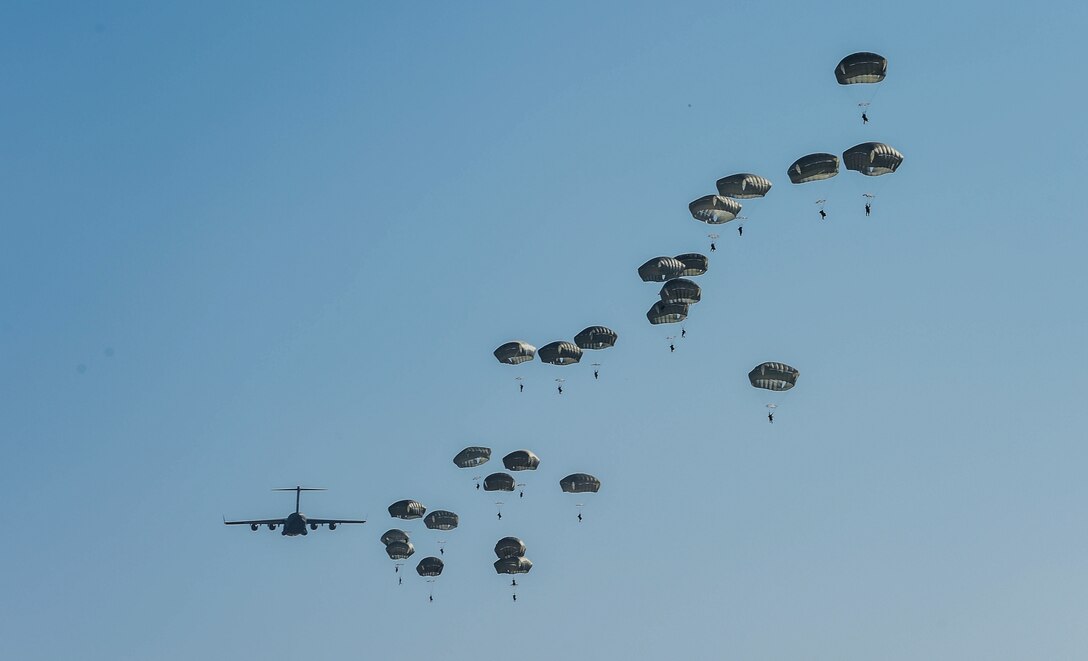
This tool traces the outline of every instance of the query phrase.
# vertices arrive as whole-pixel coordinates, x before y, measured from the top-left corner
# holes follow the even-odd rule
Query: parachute
[[[689,210],[694,219],[709,224],[722,224],[735,219],[740,213],[742,205],[733,198],[716,195],[708,195],[689,203]]]
[[[592,475],[584,473],[575,473],[565,477],[560,480],[560,485],[563,492],[568,493],[596,493],[600,488],[601,484],[600,480]]]
[[[838,174],[839,160],[834,154],[824,153],[814,153],[802,157],[796,160],[788,169],[788,175],[792,183],[799,184],[831,178]]]
[[[534,564],[528,558],[522,557],[507,557],[495,561],[494,565],[495,569],[498,574],[524,574],[529,572]]]
[[[458,515],[452,512],[444,510],[435,510],[428,514],[424,519],[425,526],[429,529],[434,529],[446,531],[454,529],[458,527],[459,521]]]
[[[381,543],[386,546],[392,543],[397,542],[407,543],[409,540],[409,536],[405,531],[398,529],[390,529],[384,533],[380,539]]]
[[[753,369],[748,375],[751,386],[776,391],[784,391],[792,389],[796,383],[799,373],[797,369],[783,363],[773,362],[765,362]]]
[[[424,558],[417,564],[416,569],[417,573],[421,576],[436,577],[442,573],[444,567],[444,563],[439,557],[429,556]]]
[[[683,277],[699,276],[705,274],[708,269],[708,258],[704,255],[697,253],[684,253],[686,254],[677,255],[675,259],[679,261],[684,265],[684,269],[679,275]]]
[[[846,168],[868,176],[877,176],[895,172],[904,159],[902,153],[890,146],[883,143],[873,142],[867,142],[855,146],[843,152],[843,162]]]
[[[555,341],[541,347],[538,352],[540,360],[543,362],[556,365],[568,365],[578,363],[582,356],[582,352],[580,348],[571,342],[561,341]]]
[[[536,348],[534,346],[522,341],[512,341],[504,344],[499,347],[493,352],[497,360],[502,363],[512,365],[520,364],[532,360],[536,352]]]
[[[685,263],[676,258],[666,257],[657,257],[649,260],[638,268],[638,273],[641,279],[645,282],[662,282],[680,276],[686,268]]]
[[[394,541],[386,546],[386,551],[389,558],[393,560],[400,560],[405,559],[414,554],[414,546],[409,542]]]
[[[504,466],[509,470],[513,471],[536,470],[540,463],[539,457],[529,450],[517,450],[506,455],[503,459]]]
[[[869,52],[858,52],[844,57],[836,67],[835,74],[837,82],[841,85],[846,85],[862,83],[877,83],[885,79],[888,62],[886,58],[878,54]]]
[[[499,472],[493,473],[484,478],[484,491],[507,491],[511,492],[515,490],[515,481],[513,477],[506,473]]]
[[[682,278],[678,278],[666,282],[662,287],[659,293],[662,302],[666,304],[693,304],[701,301],[701,290],[699,286],[690,280]]]
[[[662,301],[657,301],[650,309],[646,315],[651,324],[676,323],[684,321],[687,316],[689,305],[682,303],[666,303]]]
[[[767,194],[773,185],[767,178],[748,173],[740,173],[721,178],[715,183],[720,196],[739,199],[761,198]]]
[[[417,501],[411,500],[401,500],[389,506],[388,511],[392,517],[408,520],[421,518],[426,511],[426,507]]]
[[[494,549],[498,559],[522,557],[526,551],[526,547],[523,541],[515,537],[509,536],[501,539],[497,542]]]
[[[478,446],[471,446],[465,448],[461,451],[453,458],[453,462],[460,468],[467,468],[476,467],[489,461],[491,453],[491,449],[486,447]]]
[[[617,334],[609,328],[602,326],[591,326],[584,329],[574,337],[575,344],[581,349],[588,350],[596,350],[610,348],[614,346],[618,338]]]

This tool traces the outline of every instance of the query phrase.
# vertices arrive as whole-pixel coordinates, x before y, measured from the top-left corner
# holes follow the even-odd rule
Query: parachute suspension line
[[[868,98],[857,104],[861,111],[863,123],[867,123],[871,118],[869,115],[869,110],[877,95],[882,87],[880,84],[871,86],[874,88],[871,94],[869,94]]]

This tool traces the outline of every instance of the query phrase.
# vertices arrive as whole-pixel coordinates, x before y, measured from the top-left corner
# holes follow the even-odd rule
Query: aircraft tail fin
[[[271,490],[276,491],[296,491],[296,508],[295,512],[299,514],[300,508],[300,495],[302,491],[323,491],[328,489],[322,488],[312,488],[298,486],[291,488],[276,488]]]

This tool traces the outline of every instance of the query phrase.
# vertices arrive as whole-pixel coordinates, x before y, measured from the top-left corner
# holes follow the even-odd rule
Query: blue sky
[[[6,501],[0,575],[0,658],[27,659],[341,658],[349,656],[466,659],[497,652],[534,660],[566,656],[717,659],[1082,659],[1088,644],[1088,547],[1084,433],[1085,231],[1079,191],[1087,173],[1081,40],[1088,12],[1076,3],[979,8],[972,3],[419,3],[387,9],[360,3],[21,3],[0,8],[4,137],[0,160],[0,433]],[[749,170],[776,183],[768,198],[746,202],[743,239],[727,224],[676,352],[643,315],[658,292],[634,273],[648,257],[706,250],[708,230],[685,210],[720,177]],[[461,513],[462,528],[440,536],[409,523],[419,559],[446,539],[446,566],[433,592],[412,571],[400,587],[377,538],[393,524],[384,508],[403,497]],[[449,459],[468,444],[536,451],[543,463],[498,522],[494,504]],[[598,323],[620,333],[595,383],[589,366],[498,365],[490,351],[511,338],[546,344]],[[867,139],[891,143],[907,156],[898,173],[870,180],[845,171],[833,180],[793,187],[784,170],[803,153],[843,150]],[[331,489],[302,499],[304,513],[370,519],[366,525],[294,538],[221,526],[221,517],[276,517],[291,511],[290,495],[267,490],[299,484]],[[861,49],[884,53],[891,63],[862,127],[855,105],[874,91],[835,85],[832,69],[842,56]],[[514,604],[491,564],[495,540],[520,535],[535,563]],[[768,359],[799,367],[799,386],[776,399],[747,385],[747,370]],[[560,494],[557,480],[575,470],[599,475],[605,486],[591,499]],[[876,192],[873,218],[863,218],[861,193]],[[773,427],[763,415],[771,398],[781,405]],[[817,220],[815,199],[826,198],[830,221]]]

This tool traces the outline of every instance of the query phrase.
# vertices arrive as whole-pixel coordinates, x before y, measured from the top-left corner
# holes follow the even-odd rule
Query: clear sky
[[[839,2],[400,2],[5,3],[0,10],[0,438],[5,505],[0,520],[0,659],[122,659],[481,658],[952,660],[1084,659],[1088,651],[1088,448],[1085,443],[1086,278],[1083,182],[1087,180],[1083,3]],[[676,353],[667,350],[676,326],[651,327],[643,316],[658,292],[634,272],[649,257],[708,249],[707,231],[685,208],[724,175],[747,170],[775,182],[767,199],[745,202],[745,236],[726,224]],[[410,521],[418,561],[446,538],[446,572],[431,587],[409,570],[401,587],[377,538],[394,524],[384,508],[403,497],[460,513],[461,528],[439,536]],[[497,521],[494,502],[449,460],[468,444],[536,451],[543,463]],[[829,181],[792,186],[784,173],[795,157],[870,140],[889,142],[907,157],[897,174],[870,179],[848,171]],[[571,367],[498,365],[490,351],[511,338],[543,345],[594,323],[615,328],[619,345]],[[294,538],[221,525],[222,518],[285,516],[293,497],[268,490],[297,484],[330,488],[301,500],[311,516],[369,518],[368,524]],[[492,544],[508,533],[524,538],[535,566],[511,602],[508,578],[494,575]],[[842,56],[864,49],[889,57],[889,76],[878,86],[837,86],[832,70]],[[798,387],[776,398],[748,386],[747,370],[769,359],[799,368]],[[592,498],[560,494],[557,480],[575,470],[597,474],[605,486]],[[876,193],[873,217],[862,216],[862,192]],[[871,99],[871,124],[862,126],[856,103]],[[828,222],[818,221],[815,199],[827,198]],[[764,417],[768,400],[780,404],[773,426]]]

